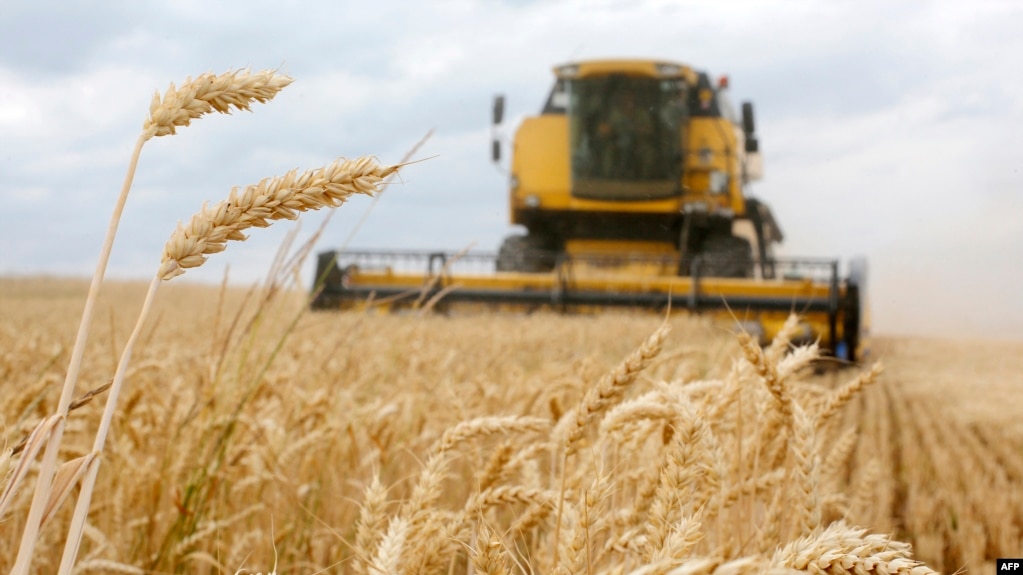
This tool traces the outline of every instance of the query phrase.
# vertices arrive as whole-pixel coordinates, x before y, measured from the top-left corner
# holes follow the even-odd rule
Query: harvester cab
[[[821,338],[829,348],[852,360],[863,352],[861,296],[865,291],[856,278],[840,279],[838,261],[775,259],[772,249],[784,236],[767,204],[747,195],[749,184],[764,176],[752,104],[744,101],[738,114],[730,99],[727,77],[712,83],[709,75],[680,63],[652,60],[593,60],[554,67],[554,83],[539,114],[523,120],[516,130],[507,164],[510,222],[525,230],[505,238],[496,254],[448,254],[441,252],[327,252],[321,255],[317,277],[328,278],[314,305],[318,307],[353,306],[371,295],[391,308],[443,294],[444,306],[459,304],[586,310],[615,306],[664,307],[671,296],[686,302],[672,307],[695,311],[732,309],[767,340],[776,332],[790,311],[803,314],[808,338]],[[491,160],[503,164],[499,130],[506,109],[503,95],[493,102]],[[399,296],[419,290],[421,296],[403,299]]]
[[[755,277],[754,261],[769,261],[773,244],[782,237],[765,203],[750,206],[744,192],[746,185],[762,176],[759,143],[756,135],[752,103],[744,103],[738,117],[727,95],[727,80],[722,79],[715,89],[708,75],[680,64],[656,61],[604,60],[568,64],[554,68],[555,81],[540,115],[525,119],[516,134],[510,171],[510,222],[524,227],[527,233],[509,237],[502,246],[498,267],[504,271],[535,271],[552,263],[528,263],[530,253],[543,252],[579,256],[596,253],[626,256],[673,255],[680,264],[673,274],[689,275],[697,259],[705,276],[748,278]],[[503,109],[504,99],[499,97],[494,110]]]

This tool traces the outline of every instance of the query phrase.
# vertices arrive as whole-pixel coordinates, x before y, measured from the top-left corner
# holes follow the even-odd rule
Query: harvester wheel
[[[505,238],[499,250],[496,262],[496,272],[511,272],[540,273],[552,271],[554,267],[554,258],[543,241],[535,236],[513,235]]]
[[[749,241],[741,237],[730,235],[711,235],[703,241],[700,254],[702,261],[700,268],[700,275],[707,277],[742,278],[749,278],[753,277],[754,268],[752,247]]]

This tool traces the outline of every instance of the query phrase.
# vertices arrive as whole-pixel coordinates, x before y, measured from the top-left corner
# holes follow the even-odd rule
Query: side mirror
[[[745,141],[745,151],[748,153],[755,153],[759,152],[759,143],[757,138],[750,136]]]
[[[492,115],[492,138],[491,155],[493,163],[499,163],[501,156],[501,145],[497,132],[498,126],[503,122],[505,99],[504,95],[496,95],[493,100]]]
[[[742,107],[742,121],[743,129],[748,141],[753,138],[750,137],[755,133],[755,127],[753,105],[751,102],[743,102]]]
[[[498,95],[494,97],[492,116],[492,122],[494,125],[498,125],[502,123],[503,119],[505,99],[503,95]]]

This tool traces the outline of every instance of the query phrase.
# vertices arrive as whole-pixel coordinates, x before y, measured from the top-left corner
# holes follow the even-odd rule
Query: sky
[[[404,168],[401,182],[388,188],[352,241],[351,247],[460,249],[474,242],[478,249],[495,251],[503,237],[516,231],[507,221],[507,174],[489,161],[490,105],[495,93],[508,97],[503,137],[508,142],[521,118],[538,113],[552,82],[551,66],[575,60],[605,57],[643,57],[680,61],[711,74],[729,76],[733,101],[753,101],[766,176],[748,191],[769,204],[786,234],[783,255],[869,259],[872,325],[876,333],[1023,339],[1023,4],[1013,2],[769,1],[521,1],[475,0],[419,2],[146,1],[0,0],[0,271],[0,276],[39,274],[89,276],[153,92],[204,72],[277,68],[296,80],[276,98],[247,112],[203,117],[173,136],[152,139],[144,148],[107,277],[144,280],[156,273],[162,247],[177,223],[230,190],[294,168],[315,168],[341,156],[371,155],[394,163],[431,128],[436,131],[416,157],[432,159]],[[257,231],[185,276],[189,281],[220,282],[228,265],[230,282],[245,284],[263,278],[292,222]],[[318,246],[341,246],[371,203],[360,197],[338,209]],[[298,232],[300,241],[316,230],[323,214],[304,214]]]

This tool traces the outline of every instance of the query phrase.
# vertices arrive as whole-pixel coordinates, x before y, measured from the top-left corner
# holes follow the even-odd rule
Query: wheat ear
[[[294,80],[269,69],[252,74],[249,70],[238,70],[216,75],[209,73],[202,74],[193,80],[190,76],[179,88],[172,83],[161,99],[159,92],[154,93],[150,107],[150,114],[143,124],[143,136],[145,140],[155,137],[175,134],[177,127],[188,126],[191,121],[211,112],[230,113],[232,108],[239,110],[249,110],[252,102],[266,103]]]
[[[387,525],[387,489],[379,482],[379,474],[374,474],[371,484],[365,490],[364,500],[361,509],[356,532],[352,570],[355,574],[364,575],[369,575],[369,565],[372,559],[371,551],[377,544]]]
[[[839,520],[822,531],[816,531],[792,542],[776,552],[772,561],[774,566],[821,574],[836,575],[856,574],[861,575],[934,575],[935,571],[918,561],[912,559],[909,544],[896,541],[885,535],[867,534],[865,529],[850,527]]]
[[[507,575],[511,572],[508,566],[507,550],[499,537],[484,524],[480,522],[474,548],[471,548],[471,561],[475,572],[484,575]]]
[[[269,227],[271,220],[294,219],[298,212],[341,205],[353,193],[371,194],[377,191],[384,177],[396,171],[398,167],[381,168],[373,159],[361,158],[354,160],[338,160],[324,167],[299,174],[295,170],[282,177],[264,179],[259,184],[247,187],[239,194],[238,188],[232,189],[229,199],[211,208],[205,207],[193,217],[187,227],[179,225],[165,246],[162,265],[151,283],[138,319],[120,359],[94,443],[93,453],[97,455],[86,472],[66,543],[60,571],[61,575],[70,574],[78,551],[99,467],[100,458],[136,338],[144,325],[160,283],[183,273],[184,268],[197,267],[206,261],[206,254],[224,251],[228,239],[246,239],[241,232],[252,227]]]
[[[247,110],[253,100],[264,104],[292,82],[290,78],[267,71],[251,74],[245,70],[221,75],[203,74],[193,82],[190,78],[178,90],[172,85],[163,99],[156,93],[150,107],[150,117],[143,123],[143,132],[136,141],[118,199],[114,208],[91,282],[57,409],[58,422],[51,433],[43,456],[32,502],[15,563],[11,570],[12,575],[25,575],[28,571],[45,510],[50,504],[52,483],[66,418],[76,385],[91,323],[94,306],[106,269],[121,216],[132,184],[143,145],[154,136],[174,134],[174,126],[187,126],[191,120],[211,111],[229,113],[231,107]]]
[[[373,158],[361,157],[353,160],[339,159],[321,168],[300,173],[296,169],[283,176],[265,179],[257,184],[231,190],[229,198],[211,207],[206,205],[185,225],[180,224],[165,245],[158,277],[165,280],[181,275],[185,269],[202,266],[207,255],[224,251],[227,240],[245,240],[246,236],[241,232],[253,227],[268,227],[272,220],[295,219],[299,212],[339,206],[354,194],[371,195],[377,191],[383,179],[398,170],[399,166],[382,167]]]
[[[844,407],[852,398],[864,388],[875,382],[883,371],[882,362],[876,362],[868,372],[862,374],[855,379],[831,393],[827,398],[816,417],[816,427],[819,429],[823,428],[830,418]]]
[[[764,382],[768,390],[774,398],[785,421],[789,426],[792,418],[792,406],[793,402],[790,391],[786,385],[784,380],[779,374],[777,364],[766,357],[763,351],[747,333],[740,333],[738,339],[743,352],[747,360]]]
[[[603,377],[596,386],[588,390],[579,405],[572,411],[563,416],[556,427],[554,435],[563,439],[567,454],[574,452],[579,441],[583,437],[587,424],[620,402],[627,389],[635,382],[639,375],[661,351],[665,340],[671,329],[669,324],[664,323],[652,334],[638,348],[610,373]]]
[[[816,429],[813,420],[799,405],[793,403],[793,435],[790,445],[793,461],[789,490],[793,497],[791,507],[795,507],[798,535],[802,536],[813,532],[820,527],[822,518],[822,507],[820,489],[820,468]]]

